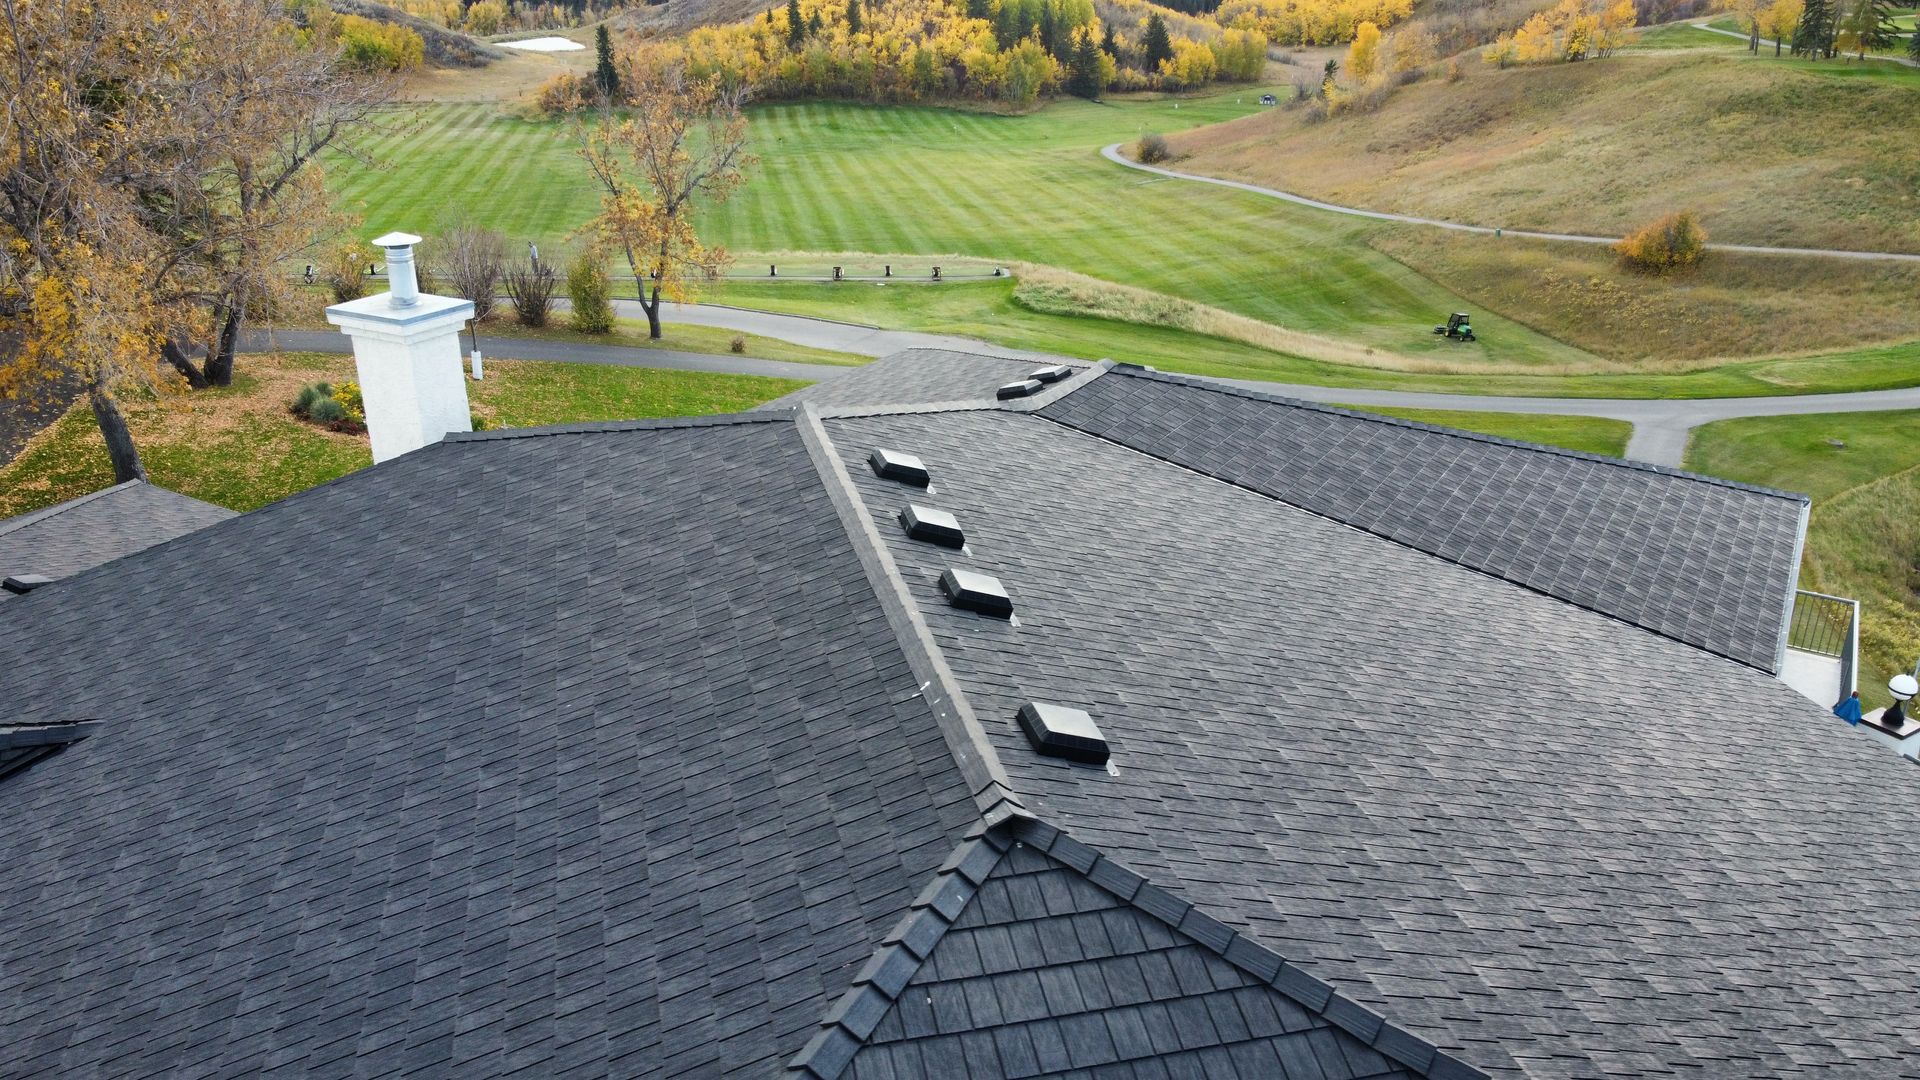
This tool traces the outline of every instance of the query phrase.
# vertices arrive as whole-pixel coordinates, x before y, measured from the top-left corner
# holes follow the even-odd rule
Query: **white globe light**
[[[1888,686],[1892,696],[1901,701],[1906,701],[1920,694],[1920,684],[1911,674],[1901,674],[1895,676],[1889,681]]]

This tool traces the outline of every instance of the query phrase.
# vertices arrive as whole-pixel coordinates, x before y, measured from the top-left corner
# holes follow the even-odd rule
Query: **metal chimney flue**
[[[418,303],[419,296],[413,246],[421,242],[421,236],[400,232],[393,232],[377,238],[374,243],[385,250],[389,285],[389,304],[395,308],[410,308]]]

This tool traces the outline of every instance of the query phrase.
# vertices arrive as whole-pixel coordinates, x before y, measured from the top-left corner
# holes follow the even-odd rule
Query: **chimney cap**
[[[411,247],[422,242],[422,237],[408,233],[395,231],[381,236],[372,241],[374,245],[388,249]]]

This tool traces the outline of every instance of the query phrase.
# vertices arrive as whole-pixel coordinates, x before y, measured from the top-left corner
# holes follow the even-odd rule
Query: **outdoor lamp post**
[[[1896,731],[1904,724],[1905,718],[1904,710],[1906,703],[1920,693],[1920,680],[1916,680],[1914,676],[1905,673],[1894,676],[1888,683],[1888,689],[1895,702],[1881,715],[1881,723],[1891,729]]]

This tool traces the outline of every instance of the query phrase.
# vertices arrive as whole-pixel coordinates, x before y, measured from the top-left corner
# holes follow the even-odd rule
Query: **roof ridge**
[[[67,511],[112,493],[138,485],[149,483],[144,479],[137,478],[125,481],[4,520],[0,520],[0,536],[36,523],[51,519]]]
[[[976,826],[957,846],[853,979],[851,986],[824,1015],[818,1031],[788,1064],[788,1070],[825,1080],[837,1080],[979,890],[1016,844],[1025,843],[1135,910],[1154,919],[1391,1060],[1432,1080],[1487,1080],[1487,1074],[1442,1051],[1432,1042],[1394,1023],[1268,948],[1151,882],[1147,878],[1041,819],[1028,817],[990,827]]]
[[[564,435],[728,426],[761,423],[792,422],[795,418],[795,407],[684,417],[667,417],[629,420],[597,421],[448,433],[439,441],[443,443],[492,441]]]
[[[818,416],[808,405],[796,409],[796,426],[878,600],[968,787],[983,821],[992,826],[1014,817],[1031,816],[1020,798],[912,598]]]
[[[1122,375],[1381,424],[1618,467],[1802,503],[1810,504],[1810,498],[1804,494],[1740,482],[1670,467],[1468,431],[1256,390],[1202,377],[1163,372],[1153,368],[1129,363],[1113,365],[1113,371]]]
[[[1501,582],[1700,652],[1772,676],[1777,673],[1698,643],[1691,642],[1596,607],[1581,603],[1538,586],[1468,563],[1390,535],[1215,474],[1192,464],[1171,458],[1081,427],[1062,418],[1042,413],[1035,414],[1041,418],[1086,436],[1209,479],[1345,528],[1350,529],[1484,577]]]

